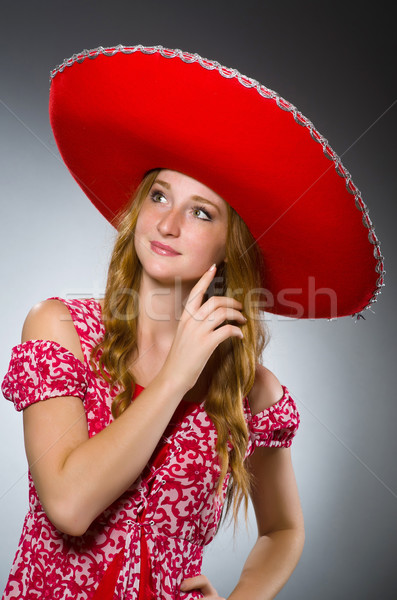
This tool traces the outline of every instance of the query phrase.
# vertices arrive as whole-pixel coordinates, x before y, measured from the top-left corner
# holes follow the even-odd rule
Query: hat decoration
[[[351,176],[327,141],[295,106],[257,81],[200,55],[156,46],[117,46],[106,48],[100,47],[75,54],[50,72],[50,120],[57,146],[68,169],[90,200],[112,225],[117,227],[119,215],[146,173],[156,167],[183,172],[210,187],[234,208],[246,223],[262,251],[264,262],[262,298],[264,311],[293,318],[334,318],[351,315],[357,320],[366,318],[361,314],[375,303],[384,285],[384,260],[367,207]]]

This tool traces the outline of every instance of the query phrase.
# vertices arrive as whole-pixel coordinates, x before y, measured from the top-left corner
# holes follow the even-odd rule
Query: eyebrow
[[[210,201],[200,196],[195,195],[191,197],[193,200],[198,201],[202,203],[211,205],[211,206],[217,210],[220,215],[220,210],[218,206]],[[167,189],[171,189],[171,185],[169,183],[162,180],[156,179],[153,185],[157,183],[161,185]]]

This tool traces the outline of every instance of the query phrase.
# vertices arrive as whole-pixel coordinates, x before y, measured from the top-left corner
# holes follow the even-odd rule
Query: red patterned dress
[[[2,600],[91,600],[104,597],[114,600],[185,600],[203,597],[199,591],[186,593],[180,591],[181,580],[200,574],[204,546],[214,538],[221,512],[227,481],[224,485],[222,499],[216,493],[219,464],[215,449],[216,430],[203,405],[181,402],[145,470],[129,489],[94,521],[84,535],[76,537],[65,534],[55,528],[44,513],[29,472],[29,510],[26,516],[18,548]],[[95,375],[89,363],[91,348],[105,336],[101,308],[94,298],[69,300],[53,298],[65,302],[79,336],[84,357],[84,364],[65,348],[55,342],[39,340],[28,341],[13,347],[9,368],[2,384],[2,392],[6,399],[13,401],[18,411],[35,402],[58,396],[78,396],[84,404],[90,438],[112,422],[111,404],[119,389],[111,389],[103,379]],[[282,385],[284,392],[282,399],[268,409],[253,416],[250,411],[248,400],[244,397],[244,410],[250,435],[247,457],[258,446],[289,447],[299,425],[299,413],[286,387]],[[136,386],[134,398],[143,390],[142,386]]]

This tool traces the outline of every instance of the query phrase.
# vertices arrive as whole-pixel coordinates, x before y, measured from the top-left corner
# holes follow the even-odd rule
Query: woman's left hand
[[[227,600],[224,598],[219,596],[216,590],[205,575],[200,574],[200,575],[190,578],[184,580],[181,585],[181,591],[186,593],[191,591],[198,590],[203,594],[203,598],[205,598],[208,600]]]

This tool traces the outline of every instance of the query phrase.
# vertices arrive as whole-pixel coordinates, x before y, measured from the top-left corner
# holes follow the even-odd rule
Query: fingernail
[[[216,267],[216,263],[214,263],[209,269],[209,271],[214,271]]]

